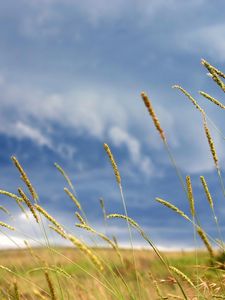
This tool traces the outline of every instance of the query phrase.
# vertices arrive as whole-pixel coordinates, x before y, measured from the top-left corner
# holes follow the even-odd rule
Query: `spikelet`
[[[174,86],[171,87],[174,88],[175,88],[180,90],[193,104],[204,116],[205,114],[205,112],[204,111],[197,102],[185,89],[178,85],[174,85]]]
[[[56,296],[54,287],[49,275],[47,271],[45,271],[45,275],[46,279],[49,289],[51,297],[52,300],[56,300],[57,299]]]
[[[204,97],[212,102],[218,106],[223,109],[225,109],[225,106],[219,101],[210,95],[202,91],[199,91],[200,94]]]
[[[18,191],[23,200],[26,204],[35,219],[38,224],[39,222],[39,220],[37,215],[32,204],[29,199],[28,199],[26,195],[20,187],[18,190]]]
[[[213,66],[208,62],[206,60],[202,59],[201,61],[202,65],[206,67],[210,73],[214,71],[216,74],[225,79],[225,74]]]
[[[212,72],[211,71],[210,76],[217,85],[225,92],[225,85],[222,80],[221,80],[217,74],[213,69]]]
[[[45,210],[40,206],[36,204],[33,206],[43,215],[54,225],[58,228],[63,232],[64,232],[64,230],[60,224]]]
[[[94,229],[88,225],[86,224],[76,224],[76,227],[84,229],[93,233],[97,235],[105,241],[115,250],[117,250],[116,245],[105,235],[99,232],[98,232]]]
[[[72,190],[74,191],[74,187],[69,177],[65,171],[59,164],[55,163],[54,164],[55,166],[65,179]]]
[[[208,127],[207,124],[205,117],[204,118],[204,130],[207,138],[211,153],[213,157],[214,162],[217,169],[218,169],[218,158],[215,147],[214,143],[212,138]]]
[[[160,198],[159,198],[154,199],[158,202],[171,209],[186,219],[190,221],[189,217],[182,211],[174,205],[169,202],[164,200]]]
[[[1,190],[0,189],[0,194],[3,195],[4,195],[16,200],[17,201],[22,202],[23,200],[23,199],[14,194],[7,191]]]
[[[187,188],[188,198],[190,206],[190,210],[193,217],[195,216],[195,210],[194,199],[192,187],[191,180],[190,176],[186,176],[186,182]]]
[[[38,198],[38,196],[27,175],[26,173],[15,156],[12,156],[11,158],[13,162],[17,168],[21,175],[21,178],[27,186],[34,200],[37,200]]]
[[[15,300],[20,300],[21,299],[20,296],[18,287],[17,282],[15,279],[13,283],[14,291]]]
[[[205,192],[206,196],[211,208],[214,209],[214,205],[213,200],[211,196],[210,192],[208,188],[208,186],[204,177],[205,176],[200,176],[201,181]]]
[[[152,118],[153,122],[161,137],[164,142],[166,142],[166,138],[163,130],[161,127],[160,123],[156,115],[153,107],[146,93],[142,91],[141,96],[147,109],[149,113]]]
[[[127,216],[120,214],[114,213],[116,214],[111,214],[107,215],[107,219],[114,218],[124,219],[124,220],[128,221],[130,225],[131,225],[137,229],[142,231],[140,227],[137,222],[136,222],[131,218]]]
[[[75,214],[77,218],[80,222],[82,224],[86,224],[86,223],[82,216],[77,212],[75,212]]]
[[[169,266],[170,271],[171,270],[177,275],[185,281],[191,286],[195,288],[195,285],[194,284],[188,276],[178,269],[173,266]]]
[[[204,231],[199,227],[198,226],[197,231],[200,237],[207,249],[209,253],[212,258],[214,257],[214,254],[213,249]]]
[[[66,239],[67,239],[67,237],[65,231],[60,230],[58,227],[55,227],[51,225],[49,225],[49,229],[50,228],[60,235],[62,237]]]
[[[14,231],[15,229],[15,228],[5,223],[0,221],[0,226],[7,228]]]
[[[4,208],[6,207],[0,206],[0,210],[6,213],[6,214],[10,215],[10,211],[9,213],[8,209]]]
[[[114,171],[115,176],[118,183],[119,184],[121,184],[121,179],[119,171],[117,165],[115,161],[112,153],[109,147],[105,142],[104,144],[104,148],[109,157],[112,167]]]
[[[64,190],[66,193],[71,199],[75,204],[79,210],[81,210],[81,206],[79,202],[72,192],[69,191],[68,188],[65,187]]]
[[[74,236],[70,235],[67,235],[67,238],[79,249],[90,258],[90,259],[95,265],[99,271],[103,271],[104,269],[102,264],[96,255],[82,242]]]

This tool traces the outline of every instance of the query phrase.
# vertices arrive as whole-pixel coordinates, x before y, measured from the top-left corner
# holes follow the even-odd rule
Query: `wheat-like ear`
[[[154,199],[158,202],[171,209],[183,217],[189,221],[190,221],[190,218],[181,210],[174,205],[169,202],[164,200],[160,198],[158,198]]]
[[[200,237],[207,249],[209,253],[212,258],[214,257],[214,254],[213,249],[205,233],[201,227],[199,227],[198,226],[197,231]]]
[[[65,231],[60,230],[58,227],[55,227],[51,225],[49,225],[49,229],[50,228],[60,235],[62,237],[65,239],[67,239],[67,235],[66,235]]]
[[[185,281],[191,286],[195,288],[195,286],[191,279],[185,274],[181,271],[173,266],[169,266],[170,270],[171,270],[177,275]]]
[[[219,77],[216,72],[212,71],[210,74],[210,76],[217,85],[225,92],[225,85],[221,79]]]
[[[109,144],[104,143],[104,148],[106,152],[107,153],[111,163],[112,167],[114,171],[115,176],[118,183],[119,184],[121,184],[121,179],[117,164],[116,163],[113,155],[108,145]]]
[[[39,222],[39,220],[37,215],[32,204],[26,195],[20,187],[18,190],[18,191],[23,200],[26,204],[32,214],[35,219],[38,224]]]
[[[67,237],[78,249],[88,256],[93,263],[97,268],[99,271],[103,271],[104,269],[104,268],[101,262],[95,254],[90,250],[88,246],[87,246],[77,238],[76,237],[69,234]]]
[[[17,201],[21,202],[24,200],[22,198],[17,196],[17,195],[14,194],[4,190],[0,190],[0,194],[3,195],[4,195],[8,197],[16,200]]]
[[[216,84],[225,92],[225,85],[221,79],[220,80],[219,76],[223,78],[225,78],[225,74],[224,73],[220,71],[205,60],[203,58],[201,61],[202,65],[204,65],[207,69],[209,72],[209,74]]]
[[[204,97],[209,100],[213,103],[220,107],[220,108],[225,109],[225,106],[219,101],[210,95],[202,91],[199,91],[200,94]]]
[[[188,195],[189,202],[190,206],[190,210],[193,217],[195,216],[195,210],[194,199],[192,187],[191,180],[190,176],[186,176],[187,191]]]
[[[173,85],[172,88],[175,88],[180,90],[193,104],[204,116],[205,114],[205,112],[204,111],[197,102],[185,89],[178,85]]]
[[[54,164],[57,169],[62,175],[65,179],[72,190],[74,191],[74,187],[69,177],[65,171],[59,164],[55,163]]]
[[[211,208],[214,209],[214,205],[213,200],[211,196],[210,191],[209,191],[207,183],[204,177],[205,176],[200,176],[201,181],[205,192],[206,196]]]
[[[79,210],[81,210],[81,206],[80,203],[75,196],[70,190],[69,192],[69,189],[65,187],[64,190],[66,193],[71,199],[75,204]]]
[[[49,289],[51,297],[52,300],[56,300],[57,298],[56,299],[56,295],[55,291],[54,286],[47,271],[45,271],[45,275],[46,279]]]
[[[40,206],[36,204],[33,206],[43,215],[54,225],[58,228],[63,232],[64,232],[64,230],[60,224],[56,221],[57,220],[53,218],[45,209]]]
[[[213,72],[214,72],[221,77],[225,79],[225,74],[221,71],[217,69],[217,68],[213,66],[208,62],[206,60],[202,59],[201,61],[202,65],[206,67],[210,73]]]
[[[212,156],[216,167],[218,169],[219,165],[218,167],[218,158],[215,147],[213,140],[210,133],[209,129],[207,125],[206,119],[204,116],[203,121],[204,129],[208,142]]]
[[[16,167],[20,173],[21,174],[21,178],[27,186],[34,200],[38,200],[38,196],[28,177],[26,173],[15,156],[12,156],[11,158]]]
[[[97,231],[93,228],[90,226],[86,224],[76,224],[76,227],[84,229],[93,233],[100,237],[100,238],[106,242],[114,249],[121,260],[122,261],[123,261],[117,245],[116,243],[115,243],[111,240],[104,234],[101,234],[103,233]]]
[[[86,224],[86,223],[82,216],[77,212],[75,212],[76,218],[77,216],[78,222],[79,220],[81,224]]]
[[[166,142],[166,138],[163,130],[157,117],[153,107],[150,100],[145,92],[143,92],[142,91],[141,96],[147,109],[149,113],[152,118],[154,124],[161,137],[164,142]]]
[[[1,226],[13,231],[15,230],[15,228],[5,223],[0,221],[0,226]]]
[[[133,220],[132,218],[125,215],[114,213],[115,214],[110,214],[106,216],[108,218],[106,219],[116,218],[123,219],[127,221],[131,225],[140,231],[142,231],[142,230],[138,224],[138,223]]]
[[[16,279],[15,279],[13,283],[14,291],[15,300],[20,300],[20,298],[21,300],[20,295],[17,282]]]

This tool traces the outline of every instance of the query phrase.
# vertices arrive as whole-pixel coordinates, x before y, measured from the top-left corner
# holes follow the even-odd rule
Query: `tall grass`
[[[125,200],[119,168],[108,144],[103,144],[109,159],[118,185],[124,212],[108,212],[103,199],[99,199],[105,226],[109,227],[112,221],[124,220],[127,225],[130,244],[130,249],[122,249],[118,243],[116,237],[107,235],[108,230],[100,232],[90,223],[80,201],[77,196],[71,179],[62,167],[55,163],[57,169],[64,178],[67,185],[64,190],[68,197],[74,204],[74,211],[71,219],[75,213],[78,223],[72,228],[68,228],[55,219],[43,206],[36,190],[20,162],[14,155],[12,161],[19,172],[21,178],[29,193],[25,193],[22,188],[18,186],[18,194],[7,191],[0,190],[0,194],[9,197],[14,203],[26,216],[31,227],[36,222],[34,235],[28,235],[19,223],[14,227],[9,224],[13,217],[5,206],[0,206],[0,211],[9,217],[7,223],[0,221],[0,233],[11,240],[19,249],[12,251],[0,251],[0,299],[130,299],[137,300],[160,299],[225,299],[225,255],[221,229],[215,211],[214,203],[204,176],[200,176],[201,183],[213,217],[218,234],[218,239],[213,238],[201,225],[195,203],[191,177],[187,174],[184,179],[167,140],[165,130],[162,128],[152,103],[146,93],[142,92],[141,97],[165,147],[166,152],[175,170],[190,206],[190,212],[186,212],[176,206],[172,203],[159,197],[154,200],[193,225],[195,251],[186,254],[180,253],[162,253],[148,235],[136,221],[129,216],[129,204]],[[207,123],[208,117],[206,112],[190,94],[182,87],[175,85],[192,103],[198,110],[202,119],[202,126],[219,179],[218,183],[225,197],[225,190],[219,160],[213,139]],[[224,73],[203,59],[202,65],[207,68],[212,80],[225,92]],[[133,246],[133,230],[137,231],[149,247],[149,250],[136,250]],[[78,236],[73,233],[75,227],[90,233],[92,243],[88,245]],[[71,247],[59,248],[50,243],[50,234],[70,243]],[[200,91],[201,95],[219,108],[225,108],[221,102],[206,92]],[[25,244],[23,250],[11,234],[12,230],[24,237]],[[203,251],[197,248],[197,236],[201,240],[207,251]],[[35,230],[40,231],[44,239],[36,239]],[[31,247],[27,240],[36,242],[37,247]],[[105,243],[105,247],[99,246],[99,239]]]

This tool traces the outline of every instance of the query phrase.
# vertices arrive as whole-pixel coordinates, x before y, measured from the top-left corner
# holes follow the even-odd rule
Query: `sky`
[[[200,96],[197,91],[202,90],[223,101],[224,94],[213,82],[200,62],[203,57],[221,70],[225,70],[225,37],[224,1],[196,0],[185,1],[181,0],[116,0],[112,2],[101,0],[10,0],[0,2],[0,188],[15,193],[20,186],[27,191],[10,159],[12,155],[16,156],[28,174],[39,195],[40,204],[75,234],[89,241],[90,236],[75,227],[76,219],[74,215],[76,208],[64,192],[66,182],[54,166],[55,161],[64,168],[73,182],[77,196],[87,214],[90,225],[110,236],[116,235],[121,245],[129,246],[129,237],[126,224],[117,220],[108,220],[105,226],[99,202],[100,197],[104,199],[107,213],[124,213],[119,190],[112,168],[103,147],[104,142],[110,146],[120,170],[128,214],[140,224],[156,244],[163,249],[192,248],[194,244],[192,225],[155,201],[156,196],[172,202],[189,215],[189,204],[166,150],[140,97],[142,90],[148,93],[167,138],[170,150],[183,177],[190,175],[192,180],[197,212],[203,228],[213,236],[218,237],[211,213],[198,176],[204,175],[207,181],[215,203],[215,207],[222,232],[225,225],[225,200],[204,133],[201,115],[179,90],[170,88],[175,84],[179,84],[190,92],[204,109],[213,123],[208,124],[215,143],[223,176],[225,162],[224,139],[215,126],[224,132],[223,111]],[[32,236],[40,243],[45,243],[31,218],[27,220],[12,199],[1,196],[0,203],[12,213],[13,219],[0,211],[0,219],[20,229],[14,233],[9,233],[7,229],[2,229],[1,247],[21,246],[25,238],[32,242]],[[133,233],[134,245],[141,247],[147,246],[134,231]],[[51,240],[63,245],[63,240],[50,232]]]

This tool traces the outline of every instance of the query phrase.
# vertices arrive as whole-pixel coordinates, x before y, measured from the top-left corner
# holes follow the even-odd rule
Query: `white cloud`
[[[51,142],[51,141],[42,134],[39,130],[21,122],[22,121],[18,121],[13,127],[13,132],[15,136],[16,137],[21,139],[26,138],[30,139],[37,143],[37,144],[41,146],[45,145],[51,148],[52,147]]]
[[[141,146],[140,141],[139,141],[134,137],[126,131],[118,127],[111,127],[109,131],[109,136],[111,139],[114,145],[118,147],[124,144],[126,147],[130,155],[131,159],[131,160],[136,166],[140,168],[140,169],[144,174],[149,176],[153,174],[153,165],[150,159],[141,152]]]
[[[1,111],[0,115],[1,119],[0,132],[21,139],[26,137],[41,146],[45,145],[62,155],[73,157],[76,149],[63,141],[53,141],[51,137],[55,128],[48,129],[51,122],[76,130],[76,134],[88,134],[102,141],[107,141],[108,135],[116,147],[125,145],[130,156],[131,162],[146,174],[151,175],[154,168],[150,157],[143,154],[145,146],[145,153],[155,153],[162,162],[169,163],[166,154],[162,154],[163,146],[150,117],[146,111],[144,105],[136,100],[136,93],[129,92],[107,85],[87,85],[79,82],[76,87],[64,93],[48,93],[31,86],[18,86],[5,81],[2,85]],[[201,118],[198,113],[194,112],[191,104],[176,106],[163,106],[162,95],[159,93],[154,96],[153,103],[161,124],[165,131],[178,163],[182,170],[195,173],[212,170],[214,166],[210,156],[202,127]],[[220,137],[215,135],[215,142],[222,162],[224,158]],[[36,120],[41,126],[33,124],[32,120]]]
[[[225,42],[223,38],[225,34],[225,22],[217,24],[208,25],[198,28],[188,32],[184,36],[185,38],[178,44],[179,48],[183,49],[190,52],[197,53],[201,53],[205,55],[209,55],[214,61],[225,62]]]

